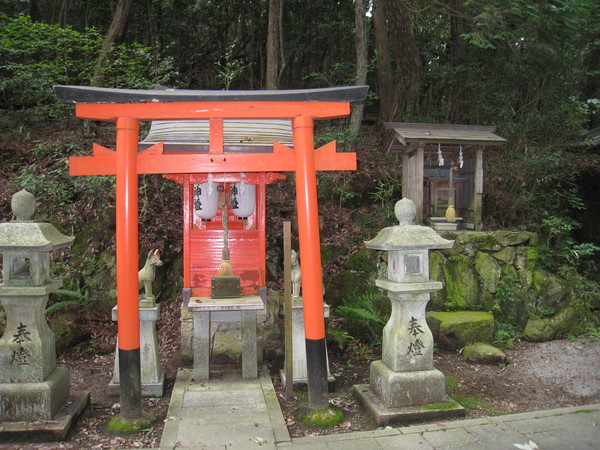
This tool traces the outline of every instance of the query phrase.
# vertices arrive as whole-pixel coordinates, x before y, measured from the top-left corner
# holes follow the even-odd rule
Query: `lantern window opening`
[[[31,277],[31,262],[30,258],[22,257],[16,257],[12,260],[12,264],[10,266],[10,278],[27,278]]]

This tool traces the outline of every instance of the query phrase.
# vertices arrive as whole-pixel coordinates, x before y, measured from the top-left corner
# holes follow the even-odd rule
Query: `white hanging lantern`
[[[195,214],[199,217],[206,220],[211,219],[218,213],[218,198],[217,183],[212,182],[212,174],[209,174],[209,182],[194,185],[194,206]]]
[[[254,211],[256,200],[256,185],[247,184],[244,180],[244,174],[242,174],[240,183],[232,183],[230,190],[231,206],[232,210],[237,217],[246,218],[250,216]]]

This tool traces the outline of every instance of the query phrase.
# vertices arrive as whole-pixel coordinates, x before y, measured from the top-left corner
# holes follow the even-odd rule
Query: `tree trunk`
[[[280,67],[279,63],[282,50],[282,32],[281,28],[283,5],[283,0],[269,0],[269,7],[268,29],[267,46],[267,60],[266,83],[266,89],[277,89],[279,84]]]
[[[391,65],[391,60],[386,23],[385,11],[383,6],[384,0],[373,0],[373,21],[375,40],[378,89],[380,112],[380,118],[382,122],[392,120],[396,110],[397,105],[393,97],[393,92],[392,81],[393,77]]]
[[[395,77],[394,98],[398,104],[394,120],[403,113],[411,114],[416,108],[423,75],[423,71],[421,59],[414,35],[406,0],[384,0],[385,11],[388,22],[392,43],[391,47],[395,50],[396,72]]]
[[[355,42],[356,64],[356,76],[355,85],[366,85],[368,65],[368,48],[366,18],[366,0],[355,0]],[[352,110],[350,120],[350,129],[351,133],[358,135],[363,117],[364,107],[364,102],[356,102],[352,104]]]
[[[105,38],[95,69],[92,79],[92,86],[101,86],[105,81],[105,77],[103,72],[107,62],[111,56],[113,46],[123,42],[129,21],[133,0],[118,0],[118,2]]]

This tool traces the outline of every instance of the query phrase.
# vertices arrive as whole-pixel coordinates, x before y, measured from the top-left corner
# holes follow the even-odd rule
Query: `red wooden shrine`
[[[266,186],[286,177],[282,174],[270,172],[260,173],[223,173],[210,175],[206,174],[183,174],[165,175],[165,177],[183,185],[183,238],[184,260],[184,289],[191,289],[191,297],[209,297],[211,293],[211,278],[217,275],[222,258],[222,250],[224,246],[223,209],[217,207],[215,215],[209,218],[202,218],[196,212],[198,197],[195,187],[202,186],[213,183],[212,189],[217,189],[214,185],[223,186],[227,197],[235,200],[235,190],[244,183],[255,188],[255,195],[250,200],[253,204],[249,207],[252,211],[248,217],[239,217],[235,212],[230,200],[227,210],[228,214],[228,243],[231,257],[230,261],[234,274],[240,276],[241,295],[259,295],[261,286],[266,288]]]

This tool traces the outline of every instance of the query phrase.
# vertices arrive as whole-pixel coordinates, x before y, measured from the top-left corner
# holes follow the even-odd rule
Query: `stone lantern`
[[[383,331],[382,348],[382,360],[374,361],[370,368],[370,385],[355,385],[355,392],[379,424],[420,419],[438,412],[433,407],[423,410],[422,406],[443,403],[443,413],[459,413],[464,411],[460,405],[449,405],[445,392],[445,376],[433,366],[433,336],[426,322],[425,311],[431,292],[442,289],[442,282],[429,280],[429,250],[451,248],[455,242],[441,238],[432,228],[413,225],[416,212],[415,204],[406,197],[395,204],[395,213],[400,225],[384,228],[373,240],[364,242],[367,248],[388,252],[387,265],[387,279],[376,279],[376,285],[387,291],[392,305],[391,316]]]
[[[75,237],[65,236],[49,223],[33,222],[31,218],[35,210],[35,197],[24,189],[13,196],[11,204],[15,220],[0,224],[0,249],[3,253],[3,282],[0,286],[0,301],[5,311],[7,320],[5,332],[0,341],[0,431],[19,432],[19,425],[7,428],[4,422],[53,421],[54,432],[64,424],[57,416],[67,401],[70,396],[68,369],[56,366],[55,337],[45,318],[45,309],[50,294],[61,287],[63,281],[50,279],[50,253],[54,250],[70,247]],[[69,402],[84,407],[90,395],[86,393],[80,402]],[[25,429],[34,430],[31,425],[24,425]],[[70,413],[69,424],[73,419]]]

